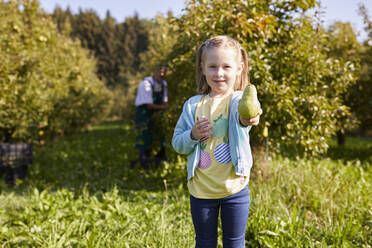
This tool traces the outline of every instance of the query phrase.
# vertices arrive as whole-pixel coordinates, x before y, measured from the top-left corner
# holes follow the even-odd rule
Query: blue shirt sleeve
[[[181,154],[190,154],[198,143],[199,143],[199,140],[195,140],[191,139],[191,131],[194,125],[194,116],[190,102],[190,98],[189,100],[185,102],[181,115],[179,119],[175,128],[172,140],[172,145],[175,151]]]

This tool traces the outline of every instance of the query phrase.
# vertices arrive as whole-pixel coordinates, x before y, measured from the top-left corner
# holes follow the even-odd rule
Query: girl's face
[[[211,47],[213,48],[208,48],[204,51],[202,67],[203,74],[206,78],[207,84],[211,87],[210,97],[219,96],[224,96],[233,92],[236,76],[241,74],[242,68],[241,63],[238,63],[237,55],[234,49],[226,47]]]

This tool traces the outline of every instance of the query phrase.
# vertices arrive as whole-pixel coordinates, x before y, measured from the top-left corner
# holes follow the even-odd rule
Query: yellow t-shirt
[[[195,122],[198,118],[207,117],[213,127],[212,132],[212,136],[205,143],[201,143],[200,161],[194,175],[188,182],[188,187],[190,194],[197,198],[208,199],[213,199],[222,198],[236,193],[242,190],[248,183],[248,178],[236,175],[234,166],[231,161],[228,137],[228,132],[230,105],[232,95],[211,98],[208,94],[202,97],[197,106],[195,114]]]

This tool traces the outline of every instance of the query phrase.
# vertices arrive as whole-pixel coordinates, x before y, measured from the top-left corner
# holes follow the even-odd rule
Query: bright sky
[[[172,10],[175,15],[178,16],[182,14],[185,0],[39,0],[43,9],[50,13],[52,12],[56,5],[58,5],[64,9],[69,6],[73,13],[77,13],[80,7],[82,10],[93,9],[103,18],[107,10],[110,10],[111,15],[119,22],[123,22],[126,17],[133,16],[136,11],[141,18],[153,18],[157,13],[166,14],[167,10]],[[367,8],[371,20],[372,18],[372,0],[321,0],[323,9],[325,13],[322,17],[326,25],[336,21],[350,22],[358,33],[362,34],[359,39],[363,40],[366,36],[363,30],[363,22],[361,17],[358,13],[358,3],[363,3]]]

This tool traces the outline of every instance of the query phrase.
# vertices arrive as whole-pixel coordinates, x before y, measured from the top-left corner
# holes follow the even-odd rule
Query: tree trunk
[[[336,134],[337,134],[337,141],[339,146],[341,146],[345,145],[346,137],[345,138],[345,134],[342,130],[338,130]]]

